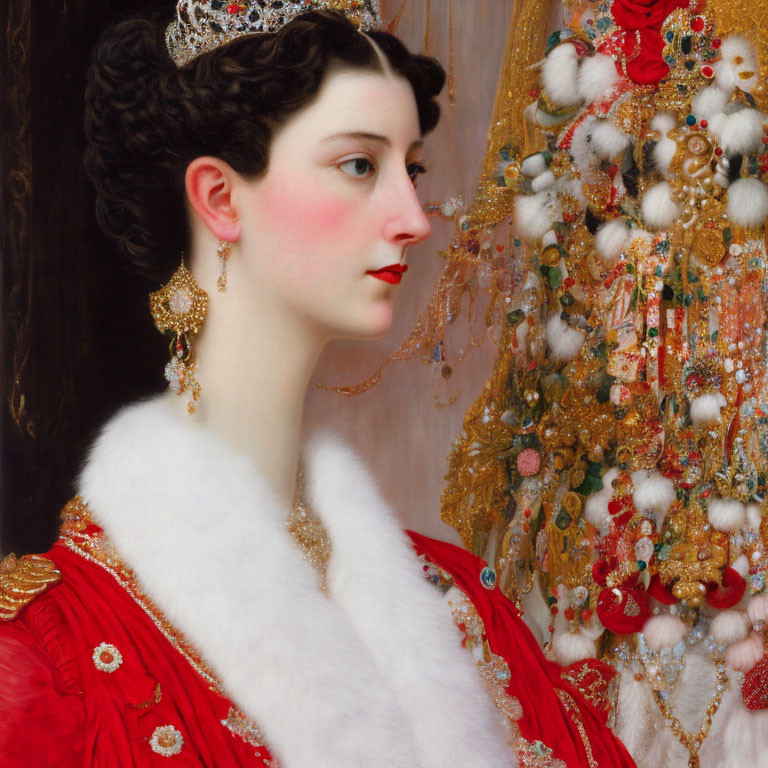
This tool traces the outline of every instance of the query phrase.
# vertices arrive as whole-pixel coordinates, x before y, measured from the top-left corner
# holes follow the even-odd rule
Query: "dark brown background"
[[[83,106],[86,71],[96,39],[113,19],[158,5],[136,0],[3,0],[0,4],[0,332],[0,553],[44,551],[55,537],[59,510],[73,493],[73,481],[95,429],[122,403],[161,388],[165,348],[154,330],[147,309],[147,293],[155,288],[124,270],[114,249],[98,232],[93,212],[93,193],[83,170]]]

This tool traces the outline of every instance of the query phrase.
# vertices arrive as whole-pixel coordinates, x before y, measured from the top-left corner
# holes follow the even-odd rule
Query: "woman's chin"
[[[392,300],[390,299],[385,301],[381,301],[363,311],[348,323],[345,328],[340,328],[336,337],[363,341],[368,340],[373,341],[381,338],[386,335],[392,326],[394,316]]]

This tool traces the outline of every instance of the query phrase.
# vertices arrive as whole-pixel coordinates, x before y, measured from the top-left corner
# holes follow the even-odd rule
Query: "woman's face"
[[[287,321],[300,323],[323,338],[375,338],[386,332],[392,321],[395,285],[368,273],[404,262],[406,247],[427,237],[431,228],[415,192],[415,180],[421,167],[422,146],[416,103],[409,81],[396,76],[356,70],[339,70],[329,75],[314,102],[287,122],[273,138],[267,173],[257,181],[244,181],[238,187],[235,199],[242,226],[239,250],[261,310],[275,311]]]

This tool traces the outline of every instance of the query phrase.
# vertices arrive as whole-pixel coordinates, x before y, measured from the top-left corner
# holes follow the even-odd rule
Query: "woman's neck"
[[[200,283],[208,291],[210,300],[208,315],[200,335],[192,340],[197,366],[197,376],[201,389],[197,412],[190,417],[220,435],[237,450],[251,457],[260,473],[268,482],[286,508],[293,504],[300,453],[301,427],[305,392],[324,344],[323,340],[278,311],[266,308],[263,303],[238,291],[236,276],[231,274],[226,294],[209,289],[210,280],[203,274]]]

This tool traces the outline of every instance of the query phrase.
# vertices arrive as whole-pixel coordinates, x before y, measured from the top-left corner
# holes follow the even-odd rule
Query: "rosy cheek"
[[[282,247],[290,253],[306,249],[315,250],[327,243],[338,242],[339,238],[348,233],[354,220],[354,202],[333,196],[328,187],[308,181],[294,185],[282,183],[278,180],[266,190],[262,212],[268,225],[278,236]]]

